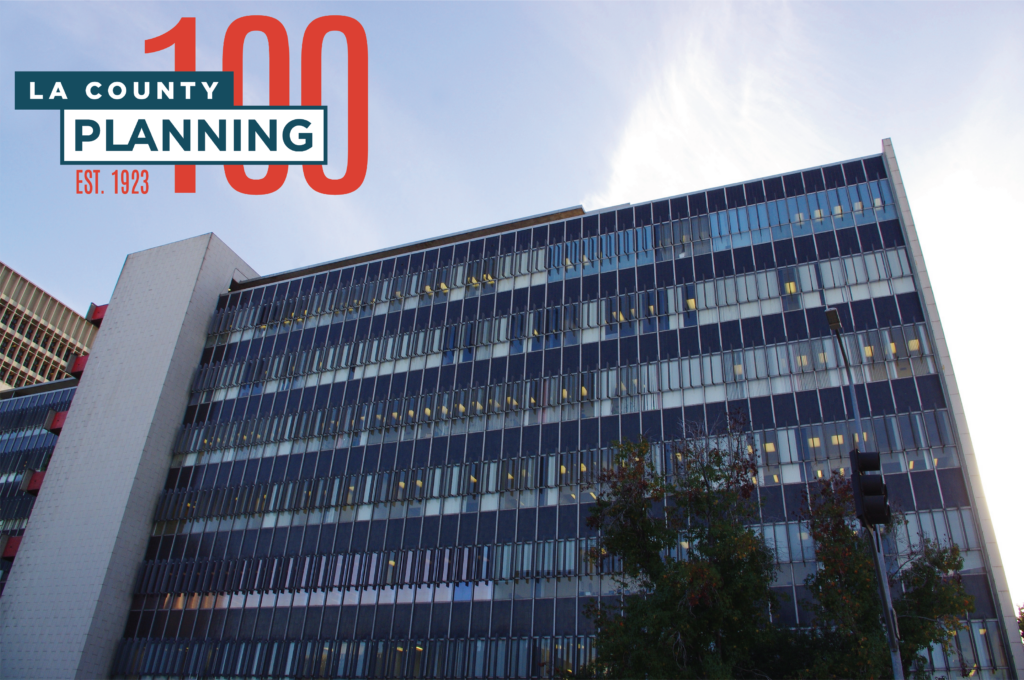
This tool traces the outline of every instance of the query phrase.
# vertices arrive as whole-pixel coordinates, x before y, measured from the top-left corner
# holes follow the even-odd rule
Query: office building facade
[[[38,492],[58,437],[51,430],[53,414],[68,411],[78,381],[72,377],[62,380],[0,391],[0,598],[5,586]]]
[[[81,316],[0,261],[0,390],[70,378],[66,364],[71,357],[87,354],[97,328]]]
[[[261,278],[211,235],[129,256],[69,415],[3,597],[3,666],[30,676],[45,644],[57,639],[67,648],[44,669],[51,675],[375,677],[544,677],[578,668],[592,658],[592,628],[584,606],[616,595],[615,583],[586,558],[597,537],[586,525],[596,474],[611,461],[613,441],[647,436],[662,470],[687,424],[714,430],[730,411],[745,415],[761,454],[758,488],[763,529],[780,557],[776,591],[790,596],[774,615],[789,626],[808,623],[796,602],[815,558],[799,522],[806,485],[848,464],[853,421],[823,308],[841,310],[869,442],[880,449],[891,500],[907,514],[906,545],[922,536],[955,541],[965,550],[964,581],[977,604],[953,654],[931,653],[935,670],[959,672],[962,661],[985,677],[1019,677],[1024,657],[951,365],[892,146],[885,140],[881,155],[633,206],[588,212],[575,208]],[[55,565],[60,540],[93,555],[71,573]],[[147,376],[128,391],[110,374],[130,368]],[[70,603],[76,613],[58,627],[42,613]]]

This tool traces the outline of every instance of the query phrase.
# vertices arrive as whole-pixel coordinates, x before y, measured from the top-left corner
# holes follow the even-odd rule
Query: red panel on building
[[[59,435],[65,422],[68,412],[66,411],[57,412],[51,410],[43,427],[54,434]]]
[[[100,327],[106,312],[108,305],[97,305],[91,303],[85,319],[97,327]]]
[[[45,471],[37,471],[32,474],[26,490],[27,493],[34,496],[38,494],[46,474]]]
[[[20,536],[9,536],[3,550],[2,557],[4,559],[13,560],[17,553],[22,539]]]
[[[69,360],[67,368],[67,372],[76,378],[81,378],[87,363],[89,355],[85,354],[86,355],[76,356]]]

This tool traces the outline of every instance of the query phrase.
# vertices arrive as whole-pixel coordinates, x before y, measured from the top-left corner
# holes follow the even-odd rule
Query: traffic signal
[[[866,525],[888,524],[891,517],[891,510],[888,503],[887,491],[882,474],[869,475],[865,472],[880,472],[880,454],[876,452],[861,452],[855,449],[851,453],[852,481],[856,512],[859,519]]]

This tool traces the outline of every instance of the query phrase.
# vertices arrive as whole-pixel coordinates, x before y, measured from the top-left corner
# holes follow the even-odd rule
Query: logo
[[[167,33],[145,41],[146,53],[175,49],[175,72],[15,72],[15,109],[60,110],[61,165],[175,165],[175,193],[195,193],[195,165],[222,165],[230,185],[241,193],[256,195],[273,193],[285,183],[288,165],[302,165],[306,183],[318,193],[338,195],[354,192],[365,179],[368,145],[368,65],[366,35],[360,23],[346,16],[324,16],[313,21],[304,32],[301,55],[301,105],[289,103],[289,60],[287,32],[280,22],[268,16],[246,16],[231,23],[224,37],[223,71],[195,72],[195,18],[183,18]],[[346,174],[337,180],[327,178],[322,167],[327,163],[329,110],[321,104],[322,69],[321,56],[324,37],[333,30],[344,34],[348,45],[348,154]],[[269,106],[242,106],[243,59],[242,48],[247,34],[262,32],[269,42]],[[244,164],[268,164],[264,178],[249,178]]]

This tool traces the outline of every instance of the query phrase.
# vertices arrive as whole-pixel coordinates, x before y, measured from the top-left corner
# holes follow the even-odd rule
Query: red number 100
[[[359,188],[365,179],[368,150],[368,55],[365,31],[358,21],[346,16],[325,16],[316,19],[307,26],[303,38],[301,52],[301,105],[317,106],[322,104],[322,46],[326,34],[336,30],[345,36],[348,46],[348,156],[345,176],[334,180],[327,178],[321,165],[302,165],[307,184],[318,193],[333,195],[348,194]],[[253,15],[239,18],[228,27],[224,38],[222,70],[234,72],[234,104],[242,105],[243,81],[243,46],[248,33],[261,32],[267,37],[269,49],[269,105],[289,106],[290,56],[286,28],[277,20],[268,16]],[[175,71],[195,71],[195,18],[182,18],[177,25],[165,34],[145,41],[145,53],[156,52],[175,47]],[[283,185],[288,173],[287,165],[269,165],[265,177],[258,179],[249,178],[242,165],[224,165],[224,171],[229,184],[238,192],[251,195],[271,194]],[[175,193],[195,193],[195,166],[175,166]]]

